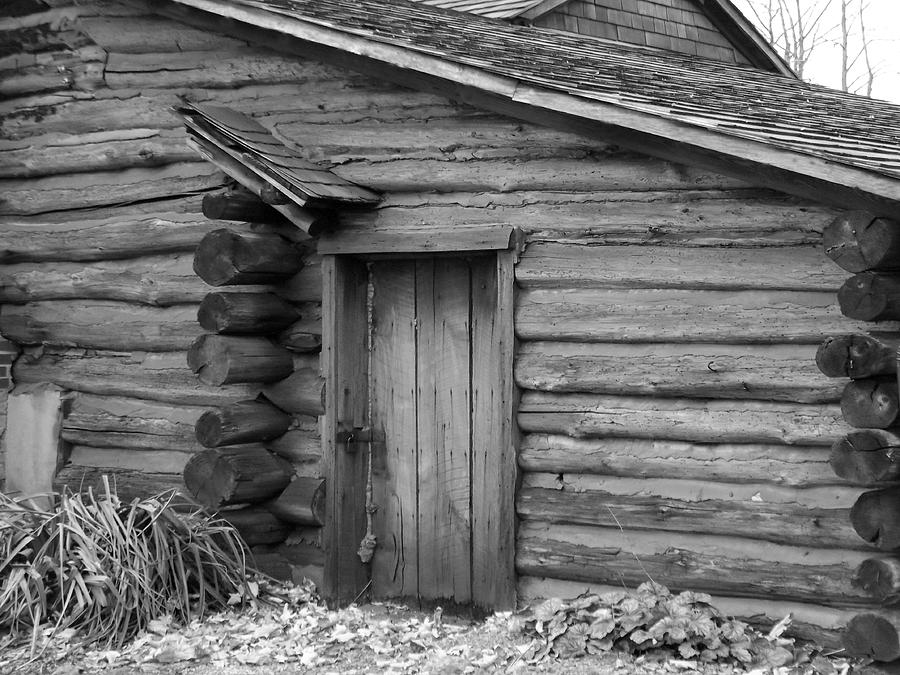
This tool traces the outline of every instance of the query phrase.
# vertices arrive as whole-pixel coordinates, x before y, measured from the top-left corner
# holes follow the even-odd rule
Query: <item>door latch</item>
[[[377,430],[370,427],[356,427],[354,428],[347,428],[339,430],[336,435],[336,443],[343,444],[348,452],[353,452],[356,450],[355,445],[365,443],[385,443],[385,435],[383,431]]]

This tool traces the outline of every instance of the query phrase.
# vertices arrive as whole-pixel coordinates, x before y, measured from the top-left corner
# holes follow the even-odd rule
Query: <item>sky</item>
[[[866,12],[866,29],[870,42],[870,52],[873,63],[878,64],[878,70],[873,89],[873,97],[900,104],[900,0],[865,0],[869,3]],[[804,74],[805,79],[828,86],[840,88],[840,48],[831,44],[822,44],[815,49]],[[840,0],[832,0],[825,21],[830,25],[838,26]],[[745,9],[749,2],[764,7],[767,0],[733,0],[748,18],[753,18],[753,14]],[[801,4],[817,2],[815,0],[799,0]]]

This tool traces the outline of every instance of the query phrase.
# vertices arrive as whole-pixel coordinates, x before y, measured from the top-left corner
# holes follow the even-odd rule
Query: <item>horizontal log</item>
[[[610,394],[775,400],[807,403],[832,402],[839,400],[844,384],[824,379],[813,363],[814,347],[805,345],[677,345],[657,344],[647,345],[547,342],[524,342],[519,347],[515,364],[516,383],[522,388],[546,391]]]
[[[293,428],[280,437],[266,443],[267,449],[284,458],[292,463],[298,476],[311,477],[321,477],[321,469],[322,450],[320,436],[318,432],[317,418],[296,418],[306,420],[302,423],[300,428]]]
[[[292,351],[299,352],[316,352],[320,350],[322,343],[322,327],[321,312],[317,311],[311,316],[301,311],[301,318],[279,333],[276,338],[277,343]],[[314,303],[305,303],[310,306]]]
[[[248,337],[205,335],[197,339],[188,350],[187,359],[188,366],[204,384],[213,385],[254,382],[267,382],[280,380],[288,376],[293,370],[293,359],[290,352],[261,337]]]
[[[712,290],[753,290],[836,291],[846,279],[845,274],[823,257],[818,246],[797,246],[761,249],[757,248],[681,248],[670,246],[586,246],[582,244],[537,241],[528,245],[515,269],[517,284],[523,288],[678,288]]]
[[[849,318],[865,321],[876,321],[900,319],[900,278],[872,272],[863,272],[852,277],[843,284],[838,292],[838,301],[842,313]]]
[[[900,613],[875,613],[867,612],[855,616],[848,622],[843,638],[843,645],[848,656],[869,658],[877,662],[891,662],[900,658]]]
[[[302,79],[310,69],[305,61],[288,56],[261,50],[255,47],[242,47],[216,54],[216,59],[211,59],[208,51],[181,51],[174,53],[110,53],[106,65],[105,80],[108,86],[115,89],[136,88],[230,88],[246,85],[289,83]]]
[[[221,292],[211,292],[203,299],[198,310],[197,320],[205,330],[222,334],[264,334],[276,332],[289,326],[299,317],[299,311],[273,293]]]
[[[0,179],[0,190],[4,195],[4,201],[0,203],[0,215],[15,215],[38,214],[66,209],[80,209],[119,204],[135,201],[147,201],[201,193],[221,185],[225,176],[217,169],[204,162],[183,162],[160,167],[79,173],[30,179]]]
[[[828,450],[820,446],[791,446],[747,443],[733,444],[712,443],[702,444],[670,440],[618,438],[594,439],[542,434],[525,434],[520,443],[518,457],[519,466],[526,471],[560,473],[589,473],[646,479],[658,478],[691,479],[719,482],[759,482],[798,487],[806,487],[847,483],[845,479],[836,477],[830,467]]]
[[[830,445],[849,429],[843,424],[838,406],[774,403],[747,401],[715,401],[637,397],[596,396],[581,394],[552,394],[540,392],[525,392],[519,408],[518,421],[522,430],[529,432],[558,433],[574,437],[598,437],[664,439],[711,443],[779,443],[789,445]]]
[[[852,508],[850,514],[851,524],[862,539],[883,550],[892,550],[900,548],[900,520],[896,517],[900,508],[900,487],[893,487],[862,493]]]
[[[867,428],[886,429],[896,424],[900,415],[900,396],[898,396],[898,386],[896,378],[886,377],[878,377],[853,380],[847,384],[841,397],[841,411],[845,421],[852,426],[859,428]]]
[[[221,220],[253,222],[283,221],[282,215],[271,208],[256,195],[246,190],[242,189],[231,191],[204,195],[202,202],[202,212],[207,218]]]
[[[252,506],[238,509],[220,510],[216,515],[236,529],[247,546],[279,544],[285,540],[291,531],[291,525],[280,520],[264,508],[257,506]]]
[[[262,394],[276,406],[288,413],[307,415],[324,415],[325,387],[325,382],[316,368],[302,367],[294,371],[288,378],[267,384],[262,389]]]
[[[885,270],[900,269],[900,236],[897,232],[899,223],[862,211],[853,211],[839,214],[823,231],[823,244],[826,255],[845,270],[856,273],[872,270]]]
[[[830,293],[779,291],[691,291],[679,289],[653,290],[552,290],[528,290],[520,294],[515,318],[517,335],[524,340],[549,340],[599,342],[659,343],[667,342],[688,343],[704,342],[749,344],[821,343],[824,335],[857,330],[863,332],[869,327],[861,322],[855,325],[842,316]]]
[[[242,384],[219,386],[202,384],[185,364],[185,352],[168,352],[154,353],[43,349],[38,354],[24,354],[13,366],[13,379],[18,383],[52,382],[65,389],[95,394],[161,401],[171,404],[193,406],[223,405],[256,396],[258,390],[254,387]]]
[[[848,433],[832,446],[829,462],[836,475],[858,484],[869,485],[886,481],[894,481],[900,479],[900,436],[887,431],[876,429],[865,429]]]
[[[746,183],[693,167],[684,167],[660,160],[628,153],[588,155],[572,151],[571,146],[556,148],[554,153],[532,151],[532,156],[507,158],[461,156],[458,161],[446,161],[455,157],[410,159],[403,157],[404,152],[417,149],[411,143],[413,136],[419,136],[429,146],[443,130],[422,129],[415,122],[405,125],[407,137],[403,138],[397,119],[385,124],[382,138],[371,138],[372,125],[354,125],[345,136],[347,143],[358,143],[365,160],[375,154],[379,161],[360,161],[359,156],[332,169],[335,173],[354,182],[385,192],[416,192],[440,185],[446,192],[506,192],[536,190],[571,192],[598,190],[699,190],[705,188],[745,188]],[[393,144],[400,156],[386,164],[380,155]],[[286,126],[297,133],[310,126],[300,123]],[[461,135],[478,133],[457,122]],[[335,141],[338,135],[327,133],[317,142]],[[457,143],[447,142],[447,146],[461,149]]]
[[[894,375],[897,369],[896,362],[896,353],[900,343],[900,338],[886,333],[877,333],[872,335],[860,334],[847,334],[826,338],[817,350],[816,363],[820,371],[828,377],[848,377],[855,379],[884,375]]]
[[[633,477],[621,477],[584,473],[529,473],[521,474],[521,488],[529,488],[557,490],[572,492],[604,492],[625,497],[653,496],[687,502],[701,502],[707,500],[790,505],[813,509],[839,509],[847,511],[852,507],[864,490],[858,486],[836,485],[807,486],[801,489],[791,486],[768,482],[752,483],[740,480],[727,483],[715,482],[702,478],[680,479],[665,477],[652,479]]]
[[[729,536],[763,540],[779,544],[805,546],[816,548],[864,548],[849,522],[847,509],[810,508],[798,505],[711,499],[693,502],[650,495],[625,496],[598,490],[579,492],[541,488],[523,488],[516,497],[516,514],[525,521],[541,521],[566,525],[587,525],[615,528],[622,524],[632,531],[656,530]]]
[[[195,252],[194,270],[204,281],[213,286],[244,284],[261,284],[276,283],[286,280],[299,271],[303,264],[301,253],[289,242],[280,237],[269,235],[240,233],[229,229],[218,229],[204,236]]]
[[[866,556],[862,552],[794,547],[741,539],[692,534],[630,531],[624,534],[617,529],[595,527],[525,523],[519,530],[516,549],[516,569],[521,574],[595,583],[636,586],[650,578],[674,591],[687,590],[766,599],[824,603],[835,606],[864,606],[873,602],[850,584],[854,568]]]
[[[608,191],[565,193],[545,191],[507,193],[485,192],[476,194],[420,192],[388,195],[378,209],[342,214],[342,231],[370,231],[383,227],[391,229],[432,227],[446,231],[458,225],[501,222],[526,232],[530,241],[564,240],[570,242],[596,243],[598,236],[608,245],[739,246],[743,247],[820,244],[823,225],[836,212],[821,206],[774,198],[771,193],[750,192],[680,191],[670,192],[652,191],[644,192]],[[599,220],[597,209],[602,206],[604,216]]]
[[[248,445],[217,449],[207,449],[193,455],[185,467],[183,475],[188,492],[200,503],[209,508],[216,509],[229,504],[262,502],[277,497],[291,481],[292,471],[290,463],[259,446]]]
[[[897,604],[900,599],[900,559],[894,558],[871,558],[862,562],[856,571],[853,583],[874,598],[883,605]]]
[[[298,477],[293,480],[277,498],[262,505],[278,518],[293,525],[320,526],[324,523],[325,513],[325,483],[323,479]]]
[[[83,299],[123,301],[158,306],[201,302],[210,288],[192,272],[192,255],[185,253],[171,253],[124,260],[89,262],[21,263],[0,266],[0,303],[21,304],[34,301]]]
[[[188,453],[200,451],[202,447],[193,436],[194,425],[204,412],[204,408],[112,396],[99,396],[91,394],[77,394],[72,399],[62,425],[62,438],[69,443],[109,448],[126,448],[136,450],[167,450]]]
[[[172,474],[180,478],[185,466],[191,455],[185,452],[161,449],[142,449],[137,453],[133,447],[95,447],[80,445],[74,445],[69,450],[68,459],[72,464],[84,467],[106,468],[120,470],[142,471],[155,474]]]
[[[74,464],[68,464],[59,470],[53,480],[54,490],[59,491],[67,489],[75,493],[85,493],[90,489],[96,494],[105,494],[103,487],[105,477],[122,502],[128,503],[135,499],[143,499],[173,491],[178,495],[175,503],[184,507],[190,506],[191,501],[185,490],[180,475],[164,473],[153,473],[142,470],[125,470],[105,467],[81,466]]]
[[[237,39],[204,31],[174,22],[170,19],[154,16],[117,17],[104,15],[93,17],[81,17],[78,23],[80,30],[87,34],[93,41],[108,50],[118,53],[139,53],[159,52],[166,53],[229,50],[246,45]]]
[[[196,421],[195,430],[196,440],[205,447],[211,448],[268,441],[275,439],[285,433],[292,424],[292,418],[270,404],[259,400],[249,400],[235,403],[225,407],[205,411]]]
[[[842,649],[841,634],[848,621],[857,613],[854,609],[827,607],[820,604],[758,599],[711,594],[711,604],[727,616],[738,618],[767,632],[788,614],[793,617],[784,635],[805,640],[830,649]],[[608,585],[568,581],[558,579],[523,576],[516,581],[519,600],[534,607],[540,600],[551,598],[574,598],[585,592],[601,595],[612,592],[622,592],[621,584]]]
[[[26,54],[20,58],[16,68],[11,73],[9,69],[0,83],[0,96],[7,99],[63,90],[92,91],[103,86],[105,50],[95,45],[88,44],[71,49],[61,47],[38,54]]]
[[[196,308],[191,304],[160,308],[107,300],[60,300],[28,303],[24,305],[4,305],[0,311],[0,333],[22,345],[44,344],[57,346],[128,351],[173,351],[186,349],[202,332],[196,321]]]
[[[36,216],[4,217],[0,229],[0,261],[9,264],[26,262],[122,259],[179,252],[192,252],[205,234],[222,227],[221,223],[209,221],[195,212],[199,209],[199,197],[193,196],[132,205],[57,212]],[[237,230],[250,231],[250,225],[236,225]]]
[[[78,143],[73,143],[72,137],[63,137],[53,134],[29,139],[28,143],[0,142],[0,178],[34,178],[44,176],[85,172],[96,172],[147,167],[159,167],[172,164],[196,161],[196,155],[185,143],[186,134],[181,129],[136,128],[93,132],[76,136]]]

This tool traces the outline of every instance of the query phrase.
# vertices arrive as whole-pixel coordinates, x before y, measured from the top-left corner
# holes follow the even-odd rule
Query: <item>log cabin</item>
[[[184,0],[167,2],[20,0],[0,20],[5,39],[0,108],[0,332],[16,349],[5,442],[7,490],[87,489],[108,474],[126,499],[172,488],[216,511],[239,528],[259,560],[287,574],[312,575],[332,602],[395,597],[503,609],[542,598],[639,584],[650,578],[673,589],[708,592],[728,614],[764,622],[792,614],[794,632],[887,660],[898,657],[894,560],[897,497],[893,465],[897,319],[878,314],[843,316],[837,294],[848,279],[847,257],[864,258],[855,275],[893,269],[868,263],[890,246],[900,215],[900,107],[804,83],[778,68],[569,33],[396,0]],[[845,417],[882,425],[855,431]],[[872,645],[873,626],[891,634]]]

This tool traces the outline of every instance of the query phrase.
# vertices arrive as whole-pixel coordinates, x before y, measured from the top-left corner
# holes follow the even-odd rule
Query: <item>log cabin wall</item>
[[[82,476],[111,471],[133,492],[180,484],[185,461],[200,449],[193,426],[204,410],[255,396],[253,386],[203,386],[185,366],[185,350],[202,331],[195,319],[199,302],[211,290],[191,272],[192,251],[207,232],[223,227],[249,231],[250,225],[209,221],[200,214],[200,195],[221,185],[223,177],[186,147],[179,123],[168,111],[179,94],[232,106],[302,146],[312,160],[335,164],[334,173],[387,193],[379,208],[342,213],[344,228],[431,229],[452,240],[454,226],[505,223],[523,229],[526,244],[517,269],[517,380],[523,392],[518,420],[522,433],[517,561],[520,598],[578,593],[588,585],[636,585],[650,577],[673,588],[709,591],[737,615],[795,613],[802,625],[839,626],[849,609],[869,602],[849,581],[866,548],[850,527],[848,510],[863,489],[835,476],[828,463],[828,447],[847,429],[839,417],[840,385],[820,375],[815,364],[816,347],[827,335],[854,330],[833,301],[845,276],[820,252],[821,232],[836,212],[723,176],[642,156],[597,141],[496,116],[449,101],[183,26],[133,5],[98,3],[49,10],[47,36],[64,29],[86,34],[103,53],[90,80],[59,81],[57,70],[29,66],[0,108],[2,184],[2,333],[27,349],[13,369],[16,383],[54,382],[74,393],[63,434],[73,447],[61,480],[77,486]],[[296,418],[294,430],[269,445],[305,476],[318,476],[319,440],[316,418]],[[294,280],[275,289],[315,323],[322,292],[314,255]],[[301,352],[297,364],[311,367],[316,356]]]

